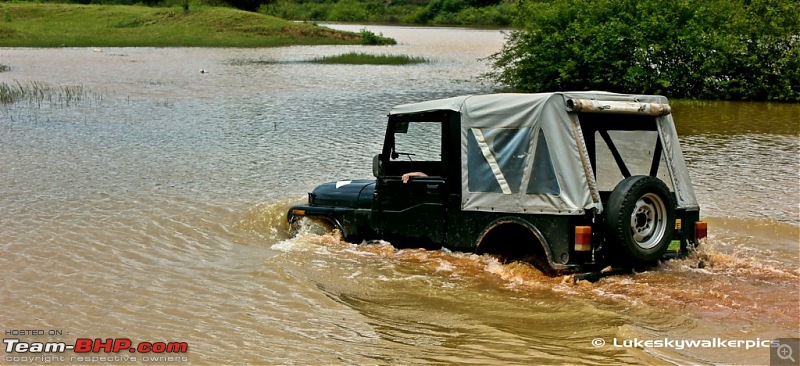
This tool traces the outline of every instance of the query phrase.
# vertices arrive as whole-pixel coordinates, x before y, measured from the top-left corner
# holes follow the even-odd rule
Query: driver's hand
[[[407,183],[411,177],[423,177],[427,176],[425,173],[421,172],[411,172],[403,174],[401,178],[403,183]]]

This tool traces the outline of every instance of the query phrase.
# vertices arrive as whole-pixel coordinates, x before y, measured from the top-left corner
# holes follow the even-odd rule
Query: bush
[[[373,32],[364,28],[360,30],[362,42],[360,42],[364,45],[392,45],[396,44],[396,40],[389,38],[383,36],[383,34],[377,35]]]
[[[456,14],[453,24],[466,25],[491,26],[508,26],[513,22],[514,16],[513,9],[514,5],[509,3],[503,3],[496,6],[492,6],[479,8],[473,7],[468,7]]]
[[[362,22],[368,19],[369,14],[364,4],[356,2],[355,0],[341,0],[333,5],[329,11],[327,20],[339,22]]]
[[[548,3],[530,2],[520,6],[519,29],[510,33],[502,50],[489,58],[495,69],[488,77],[519,90],[531,91],[584,90],[595,89],[634,93],[663,94],[673,97],[705,99],[779,100],[800,101],[800,57],[798,20],[800,12],[794,0],[556,0]]]

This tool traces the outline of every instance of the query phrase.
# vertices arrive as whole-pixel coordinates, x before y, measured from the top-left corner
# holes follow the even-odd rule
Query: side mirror
[[[381,156],[380,154],[376,154],[373,158],[373,162],[372,167],[373,174],[377,179],[382,173],[382,163],[380,158]]]

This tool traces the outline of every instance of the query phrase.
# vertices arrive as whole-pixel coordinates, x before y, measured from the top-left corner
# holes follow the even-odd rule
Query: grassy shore
[[[338,31],[312,24],[291,22],[270,16],[221,7],[193,7],[187,12],[180,8],[154,8],[141,6],[51,4],[2,4],[0,8],[0,46],[5,47],[266,47],[292,45],[351,44],[374,43],[374,34],[356,33]]]
[[[365,65],[401,65],[423,63],[430,62],[426,58],[403,55],[376,55],[352,52],[344,54],[331,56],[327,56],[315,59],[311,61],[315,63],[330,64],[342,64]]]

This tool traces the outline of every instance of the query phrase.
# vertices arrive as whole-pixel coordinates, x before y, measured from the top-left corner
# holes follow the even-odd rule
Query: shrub
[[[341,0],[333,5],[328,14],[328,20],[332,21],[347,22],[361,22],[366,21],[369,15],[364,4],[356,2],[355,0]]]
[[[383,34],[377,35],[373,32],[364,28],[360,30],[362,42],[363,45],[391,45],[396,44],[395,40],[391,38],[384,37]]]
[[[621,92],[663,94],[673,97],[712,99],[777,100],[800,101],[800,44],[798,22],[800,11],[794,0],[556,0],[548,3],[532,2],[520,6],[519,29],[511,32],[502,50],[489,58],[495,70],[488,77],[519,90],[538,91],[599,89]]]

